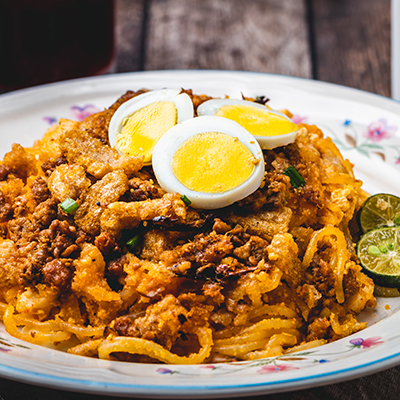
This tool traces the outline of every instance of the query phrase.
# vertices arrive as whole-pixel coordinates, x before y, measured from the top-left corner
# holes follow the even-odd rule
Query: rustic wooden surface
[[[172,69],[217,69],[257,71],[293,75],[336,83],[390,96],[390,0],[116,0],[116,51],[115,72]],[[265,396],[255,396],[254,400],[305,400],[398,399],[400,390],[400,366],[370,376],[338,384],[298,391]],[[109,397],[79,394],[38,387],[0,379],[0,400],[28,399],[33,400],[53,399],[62,400],[105,400]]]
[[[381,94],[390,97],[390,0],[311,0],[313,30],[312,45],[315,49],[314,69],[315,73],[314,78],[357,88]]]
[[[116,0],[117,20],[117,55],[116,72],[147,70],[180,69],[216,69],[257,71],[299,76],[336,83],[390,96],[390,0],[203,0]]]
[[[145,10],[145,0],[116,0],[115,5],[115,28],[116,58],[114,68],[115,72],[122,72],[139,71],[143,69],[144,46]]]
[[[142,70],[183,69],[208,69],[247,70],[278,73],[306,77],[311,77],[311,63],[308,39],[306,3],[296,0],[252,0],[248,1],[238,0],[154,0],[148,1],[132,0],[117,0],[116,7],[118,20],[117,27],[117,72]],[[135,16],[133,27],[127,28],[129,16],[135,14],[145,16],[140,23]],[[132,40],[133,33],[142,34],[141,39],[136,36]],[[139,55],[142,59],[136,60]]]
[[[308,49],[304,2],[296,0],[254,0],[250,1],[236,0],[193,0],[189,1],[175,0],[155,0],[150,2],[146,47],[145,69],[151,70],[160,69],[213,69],[267,71],[300,76],[310,76],[311,69]]]

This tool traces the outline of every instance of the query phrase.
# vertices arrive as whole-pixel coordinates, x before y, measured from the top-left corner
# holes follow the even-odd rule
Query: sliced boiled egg
[[[144,165],[150,165],[154,147],[160,138],[172,127],[177,124],[193,117],[194,113],[193,108],[193,104],[189,96],[185,93],[181,93],[181,89],[164,89],[147,92],[137,96],[122,104],[117,110],[110,121],[109,130],[109,137],[110,145],[116,149],[119,153],[133,156],[144,155]]]
[[[297,125],[290,120],[287,116],[277,111],[272,110],[261,104],[250,101],[231,99],[213,99],[202,103],[197,109],[198,115],[211,115],[228,118],[237,122],[252,134],[258,141],[262,149],[271,149],[291,143],[295,140],[298,129]]]
[[[248,196],[259,188],[264,175],[264,163],[262,151],[258,143],[250,133],[237,123],[229,119],[212,116],[202,116],[187,120],[171,128],[157,143],[153,152],[153,170],[160,185],[166,192],[177,192],[185,196],[190,200],[192,207],[206,209],[215,209],[227,206]]]

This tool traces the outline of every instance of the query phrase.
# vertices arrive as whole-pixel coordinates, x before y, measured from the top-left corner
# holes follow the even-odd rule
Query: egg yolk
[[[238,186],[247,180],[253,172],[255,165],[259,162],[247,147],[235,137],[219,132],[205,132],[193,136],[182,143],[172,158],[172,170],[179,181],[188,188],[194,191],[208,193],[223,193]]]
[[[133,156],[140,155],[144,155],[144,164],[148,164],[151,162],[153,150],[155,145],[162,136],[172,127],[177,124],[177,111],[174,103],[170,101],[160,101],[151,104],[138,110],[124,119],[122,123],[122,127],[116,138],[116,147],[123,153]]]
[[[259,108],[245,105],[225,105],[218,109],[215,115],[233,120],[238,123],[253,135],[256,136],[275,136],[287,134],[297,130],[297,125],[288,119],[270,112],[267,109],[263,110]]]

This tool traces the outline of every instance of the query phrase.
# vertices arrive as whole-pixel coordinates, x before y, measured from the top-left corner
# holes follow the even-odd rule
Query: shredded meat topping
[[[32,184],[31,187],[32,194],[37,204],[41,203],[50,198],[51,194],[49,190],[46,181],[40,176],[36,178],[35,179]]]
[[[46,161],[45,160],[41,166],[41,170],[42,169],[46,176],[50,176],[52,172],[56,169],[56,167],[61,165],[67,163],[67,160],[63,157],[59,157],[56,159],[50,159]]]
[[[0,181],[4,181],[7,177],[10,172],[11,172],[11,168],[3,164],[0,164]]]
[[[73,260],[69,259],[56,259],[49,262],[44,265],[42,271],[45,282],[64,290],[67,290],[71,282],[73,274]]]
[[[7,202],[5,197],[3,193],[0,190],[0,223],[3,222],[7,221],[13,218],[14,212],[14,210],[11,204]]]

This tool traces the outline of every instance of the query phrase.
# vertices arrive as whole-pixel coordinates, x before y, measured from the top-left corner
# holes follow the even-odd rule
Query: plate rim
[[[0,95],[0,101],[11,99],[11,102],[15,98],[33,93],[50,90],[54,88],[59,87],[78,85],[82,83],[89,83],[94,84],[113,79],[120,80],[125,77],[145,75],[152,76],[173,74],[176,75],[222,75],[227,76],[231,75],[250,76],[257,76],[275,78],[279,80],[292,80],[309,84],[319,87],[324,87],[340,91],[346,91],[370,97],[370,99],[378,99],[389,104],[393,104],[400,107],[400,100],[369,91],[353,87],[343,85],[331,82],[304,77],[256,71],[227,70],[209,69],[183,69],[167,70],[154,70],[113,73],[102,75],[78,78],[49,83],[21,89],[1,94]],[[59,97],[63,97],[60,93]]]
[[[190,394],[192,398],[225,398],[234,396],[268,394],[287,392],[315,387],[324,386],[368,376],[398,365],[400,361],[400,352],[380,359],[344,369],[297,378],[276,380],[271,382],[263,382],[243,384],[234,386],[228,385],[221,385],[209,386],[205,384],[200,386],[181,385],[177,386],[167,385],[156,385],[158,386],[94,381],[52,376],[47,374],[25,370],[0,364],[0,376],[4,378],[43,387],[74,392],[92,394],[98,394],[110,396],[116,395],[124,397],[141,396],[150,398],[165,399],[175,398],[184,399]],[[369,366],[380,364],[380,368],[368,369]],[[7,374],[6,370],[15,371],[17,374]],[[74,387],[66,386],[69,384],[78,384]],[[115,392],[113,388],[121,389]],[[332,378],[327,381],[326,377]]]

